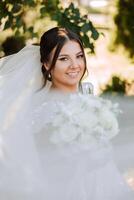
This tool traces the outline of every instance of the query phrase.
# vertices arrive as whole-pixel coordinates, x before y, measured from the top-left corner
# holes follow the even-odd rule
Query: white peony
[[[103,109],[99,117],[100,119],[100,121],[99,122],[101,127],[103,128],[105,136],[109,139],[110,139],[117,134],[119,130],[118,127],[118,123],[114,113],[111,111],[107,109]]]
[[[62,125],[64,126],[61,126],[60,130],[56,131],[54,131],[54,133],[52,135],[50,139],[53,143],[57,144],[63,142],[61,143],[66,142],[70,142],[74,140],[78,137],[78,131],[76,131],[76,129],[72,126],[68,126]]]
[[[90,95],[74,94],[73,96],[73,94],[69,96],[65,100],[54,102],[56,106],[56,110],[53,114],[53,118],[49,124],[49,125],[53,127],[53,132],[50,138],[51,142],[56,143],[54,144],[63,143],[67,143],[76,142],[84,144],[90,144],[99,138],[105,138],[110,139],[117,134],[119,130],[118,128],[118,124],[115,113],[117,112],[117,105],[115,106],[109,101],[103,99],[99,97],[95,97]]]

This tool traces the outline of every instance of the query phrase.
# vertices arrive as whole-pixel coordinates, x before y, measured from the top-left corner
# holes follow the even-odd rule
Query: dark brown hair
[[[40,44],[40,51],[42,67],[42,71],[44,78],[44,87],[46,84],[47,80],[52,81],[51,78],[50,74],[52,69],[54,68],[59,54],[62,48],[67,41],[70,40],[77,41],[75,42],[79,43],[79,44],[84,56],[85,68],[84,72],[81,78],[81,80],[87,71],[87,68],[85,55],[83,45],[81,40],[79,36],[70,30],[65,28],[64,28],[57,27],[53,28],[44,33],[41,37]],[[51,53],[54,48],[55,48],[55,52],[52,60],[50,69],[48,70],[44,67],[44,63],[47,63],[50,59]]]

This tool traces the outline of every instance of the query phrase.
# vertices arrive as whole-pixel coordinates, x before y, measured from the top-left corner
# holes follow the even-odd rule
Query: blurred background
[[[38,44],[40,36],[48,29],[58,25],[59,26],[68,27],[78,34],[79,34],[82,39],[85,48],[87,59],[87,63],[89,74],[84,81],[88,81],[92,83],[94,87],[94,94],[97,95],[105,96],[120,104],[120,108],[123,110],[123,114],[119,118],[119,122],[121,135],[117,136],[113,143],[115,147],[115,158],[120,169],[126,178],[130,185],[134,188],[134,158],[132,152],[134,152],[134,0],[128,0],[62,0],[1,0],[0,5],[0,57],[13,54],[17,52],[27,44]]]

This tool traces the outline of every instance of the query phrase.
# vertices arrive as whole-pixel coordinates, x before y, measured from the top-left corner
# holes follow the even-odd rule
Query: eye
[[[62,58],[58,58],[58,60],[63,61],[67,61],[69,59],[66,57],[60,57]]]
[[[79,58],[83,58],[85,56],[82,54],[80,54],[76,57]]]

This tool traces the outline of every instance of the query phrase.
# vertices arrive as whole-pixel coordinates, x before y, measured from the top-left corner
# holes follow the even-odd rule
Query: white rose
[[[75,127],[72,126],[62,125],[60,129],[60,130],[57,131],[53,133],[50,139],[53,143],[69,142],[70,142],[76,139],[79,133],[78,132]]]
[[[103,127],[105,135],[107,135],[107,136],[109,139],[116,135],[117,134],[119,130],[118,127],[118,123],[114,113],[112,111],[105,109],[104,108],[102,113],[101,111],[99,124]]]
[[[78,116],[75,117],[75,121],[76,121],[78,125],[79,122],[79,126],[83,127],[85,129],[89,129],[89,132],[91,128],[92,130],[96,125],[98,121],[98,120],[94,113],[91,112],[90,114],[90,111],[87,111],[83,113]]]

